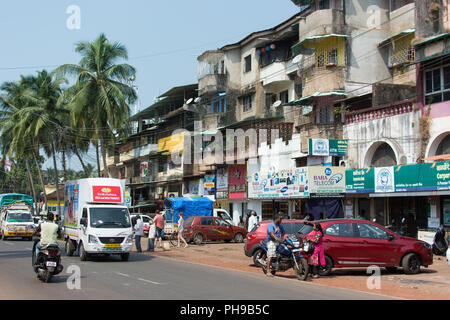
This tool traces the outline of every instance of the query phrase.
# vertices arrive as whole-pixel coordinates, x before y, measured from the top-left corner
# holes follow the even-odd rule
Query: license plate
[[[56,262],[48,261],[46,263],[47,268],[48,267],[56,267],[57,265],[57,263]]]
[[[20,232],[24,232],[25,231],[24,228],[18,228],[18,230],[16,231]]]
[[[105,248],[121,248],[121,245],[119,244],[105,244]]]

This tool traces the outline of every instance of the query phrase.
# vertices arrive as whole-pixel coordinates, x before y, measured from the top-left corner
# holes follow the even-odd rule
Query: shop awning
[[[433,196],[437,196],[450,195],[450,191],[424,191],[422,192],[418,191],[416,192],[402,192],[382,193],[371,193],[370,192],[369,197],[373,198],[388,197],[410,197]]]
[[[331,91],[327,92],[317,92],[311,95],[295,100],[283,105],[284,106],[289,106],[302,105],[302,102],[304,102],[313,98],[321,97],[326,96],[337,95],[346,96],[348,95],[344,92],[338,91]]]
[[[446,154],[444,155],[440,155],[429,157],[422,160],[426,161],[443,161],[450,160],[450,154]]]
[[[378,46],[380,46],[391,40],[403,35],[410,34],[415,32],[415,29],[413,28],[409,28],[411,29],[407,29],[400,32],[387,38],[380,42]]]
[[[446,33],[433,37],[429,38],[421,42],[417,43],[414,44],[414,47],[417,47],[422,46],[430,42],[439,40],[450,36],[450,33]]]

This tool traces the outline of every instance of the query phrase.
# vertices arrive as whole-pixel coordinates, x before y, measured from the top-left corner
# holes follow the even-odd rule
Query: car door
[[[217,239],[224,240],[232,240],[234,236],[232,226],[224,220],[220,218],[216,218],[214,219],[215,223],[215,231],[217,231]]]
[[[389,233],[376,225],[367,222],[357,222],[357,233],[358,239],[361,244],[361,250],[359,250],[360,256],[360,264],[365,266],[374,265],[394,265],[397,261],[398,251],[399,247],[394,240],[389,240]]]
[[[201,219],[199,227],[199,231],[209,240],[217,240],[217,232],[216,232],[213,230],[214,226],[213,218],[211,217],[205,217]]]
[[[356,228],[356,224],[349,222],[336,222],[326,227],[324,231],[323,245],[325,253],[331,256],[336,266],[359,266],[359,247],[358,238],[355,237],[354,229]]]

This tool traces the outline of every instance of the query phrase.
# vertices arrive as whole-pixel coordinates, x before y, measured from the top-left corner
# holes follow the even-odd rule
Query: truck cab
[[[32,236],[34,231],[33,226],[33,220],[31,210],[26,204],[18,203],[13,203],[8,206],[1,211],[0,225],[1,233],[0,237],[4,240],[10,237],[20,237],[25,238],[30,241],[32,240]]]
[[[221,218],[226,221],[232,225],[233,225],[233,220],[227,210],[223,209],[214,208],[213,211],[213,216]]]

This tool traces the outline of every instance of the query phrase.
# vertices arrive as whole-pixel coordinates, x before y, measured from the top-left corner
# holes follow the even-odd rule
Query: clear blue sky
[[[174,1],[132,0],[127,1],[111,0],[44,0],[40,1],[22,0],[0,1],[0,33],[1,37],[0,60],[0,83],[17,80],[21,74],[30,74],[45,67],[49,70],[64,63],[78,63],[79,57],[73,50],[77,41],[92,41],[102,32],[112,41],[119,41],[127,47],[130,58],[128,62],[137,68],[137,83],[142,109],[150,105],[155,97],[174,86],[197,82],[197,58],[203,51],[220,47],[227,44],[236,42],[252,32],[272,27],[298,12],[298,8],[289,0],[230,0],[226,1],[212,0]],[[69,30],[65,24],[70,15],[65,12],[70,5],[78,5],[81,11],[81,30]],[[79,169],[78,161],[74,158],[71,162],[71,167]],[[95,159],[95,154],[89,154],[89,162]]]

